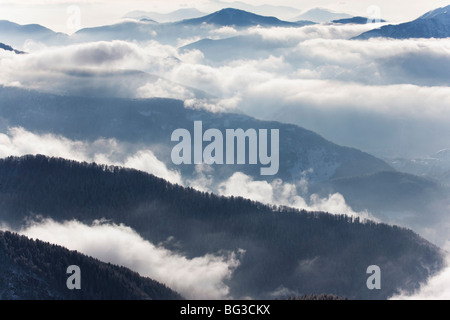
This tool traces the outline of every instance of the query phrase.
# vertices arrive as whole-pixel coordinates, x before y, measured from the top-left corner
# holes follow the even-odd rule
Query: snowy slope
[[[450,37],[450,6],[440,8],[429,12],[413,21],[396,25],[389,25],[366,32],[354,38],[354,39],[363,40],[378,37],[382,37],[399,39],[416,38],[445,38]]]

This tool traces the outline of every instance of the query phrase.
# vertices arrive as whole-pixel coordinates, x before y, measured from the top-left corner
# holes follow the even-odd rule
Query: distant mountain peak
[[[224,8],[211,14],[208,16],[222,17],[232,19],[236,19],[254,17],[266,17],[264,16],[258,15],[244,10],[233,8]]]
[[[218,25],[221,26],[233,26],[242,27],[255,25],[272,26],[296,26],[296,24],[291,22],[283,21],[275,17],[263,16],[239,9],[233,8],[225,8],[205,16],[199,18],[183,20],[178,23],[193,25],[205,23]]]
[[[352,18],[352,16],[348,14],[335,12],[331,10],[323,8],[313,8],[302,13],[291,19],[290,18],[291,21],[306,20],[312,21],[318,23],[329,22],[334,20],[347,19]]]
[[[213,13],[209,15],[206,16],[209,17],[215,17],[226,18],[232,20],[243,18],[247,18],[251,16],[259,16],[257,15],[240,9],[230,8],[224,8],[220,10]]]
[[[228,13],[226,14],[233,13],[241,13],[246,14],[251,12],[247,12],[247,11],[235,8],[230,7],[228,8],[224,8],[215,12],[215,13],[219,14]]]
[[[446,38],[450,37],[450,6],[436,9],[428,12],[415,20],[397,25],[387,25],[380,28],[368,31],[352,39],[363,40],[378,37],[382,37],[398,39],[419,38]]]

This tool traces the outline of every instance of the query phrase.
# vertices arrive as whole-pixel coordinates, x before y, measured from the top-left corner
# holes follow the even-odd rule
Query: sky
[[[99,0],[93,1],[81,0],[0,0],[0,20],[7,20],[22,24],[38,23],[59,32],[72,33],[76,30],[70,22],[74,16],[79,14],[80,28],[109,24],[119,21],[126,13],[135,10],[141,10],[165,13],[182,8],[194,7],[204,12],[212,12],[224,7],[233,7],[233,1],[201,0],[146,0],[132,0],[128,1],[108,0]],[[284,0],[273,1],[263,0],[244,0],[245,3],[256,6],[265,5],[289,6],[298,9],[292,13],[292,18],[302,11],[317,7],[327,8],[339,12],[343,12],[355,15],[368,15],[367,10],[372,6],[379,6],[382,17],[392,22],[401,22],[411,20],[430,10],[448,5],[448,0],[409,1],[403,0],[392,1],[388,0],[343,0],[339,1],[321,0],[298,0],[294,1]],[[288,19],[288,16],[278,18]]]

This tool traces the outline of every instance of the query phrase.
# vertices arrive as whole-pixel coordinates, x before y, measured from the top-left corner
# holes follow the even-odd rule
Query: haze
[[[130,1],[106,0],[91,1],[45,0],[34,1],[26,0],[0,0],[0,20],[8,20],[22,24],[39,23],[53,30],[70,34],[77,31],[67,26],[67,22],[70,16],[69,7],[75,5],[81,7],[81,28],[110,24],[119,21],[128,12],[135,10],[151,11],[165,13],[184,8],[196,8],[202,12],[209,13],[225,7],[235,7],[245,9],[250,9],[246,5],[256,6],[252,11],[259,14],[274,15],[273,10],[262,7],[264,5],[293,7],[292,14],[276,15],[281,19],[290,19],[302,12],[317,7],[326,8],[338,12],[344,12],[353,15],[367,16],[367,11],[369,7],[374,5],[380,7],[382,17],[392,22],[401,22],[413,19],[432,9],[449,4],[444,0],[417,1],[413,2],[404,0],[393,1],[381,0],[357,0],[345,1],[311,0],[291,1],[287,0],[273,1],[255,0],[233,1],[197,0],[173,0],[169,1],[159,0],[134,0]]]

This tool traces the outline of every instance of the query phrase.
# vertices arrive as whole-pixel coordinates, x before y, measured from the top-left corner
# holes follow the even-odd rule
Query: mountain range
[[[155,146],[156,155],[170,167],[181,171],[183,176],[190,177],[195,173],[195,165],[174,166],[171,160],[170,138],[173,130],[184,127],[192,132],[194,120],[201,120],[205,129],[213,127],[224,132],[231,124],[236,128],[248,129],[253,128],[280,129],[280,143],[280,169],[277,177],[289,182],[302,179],[302,172],[313,169],[308,178],[312,181],[326,181],[331,178],[360,175],[393,170],[387,163],[368,154],[355,149],[339,146],[310,131],[294,125],[258,120],[243,114],[221,113],[213,113],[202,110],[185,108],[183,101],[168,99],[127,99],[92,97],[87,94],[83,97],[53,95],[15,88],[0,87],[0,112],[3,125],[11,127],[19,126],[34,132],[46,131],[76,140],[97,139],[98,137],[113,138],[129,143]],[[252,176],[259,176],[259,167],[246,165],[213,166],[218,180],[229,178],[236,170]]]
[[[198,26],[204,24],[212,24],[218,26],[224,26],[247,27],[259,25],[265,27],[269,26],[272,27],[294,27],[298,25],[293,22],[282,21],[275,17],[269,17],[257,15],[246,11],[230,8],[226,8],[203,17],[184,20],[176,23],[183,25],[193,25]]]
[[[37,43],[41,42],[50,45],[54,45],[64,43],[67,41],[69,36],[63,33],[58,33],[40,25],[36,24],[21,25],[19,24],[4,20],[0,20],[0,28],[1,40],[16,48],[22,49],[25,42],[28,41],[32,41]]]
[[[139,18],[139,21],[126,21],[111,25],[86,28],[80,30],[70,36],[66,34],[55,32],[38,24],[22,25],[4,20],[0,21],[0,31],[2,35],[2,41],[20,50],[24,48],[25,41],[29,41],[51,45],[61,45],[72,43],[95,41],[124,40],[133,41],[145,41],[156,39],[163,43],[177,44],[177,40],[181,38],[197,37],[206,39],[210,36],[209,32],[219,27],[226,26],[238,28],[247,28],[252,26],[275,27],[300,27],[316,23],[327,22],[332,22],[340,24],[360,24],[368,21],[363,17],[353,17],[347,14],[335,13],[325,9],[316,8],[290,19],[292,22],[281,20],[275,17],[264,16],[238,9],[228,8],[205,15],[195,10],[183,9],[175,12],[166,17],[154,15],[139,11],[129,13],[126,17],[135,19]],[[388,25],[364,33],[352,39],[367,39],[375,37],[406,38],[444,38],[450,36],[449,6],[431,11],[413,21],[397,25]],[[159,24],[158,20],[163,21],[169,18],[173,21]],[[178,18],[190,16],[196,17],[180,20]]]
[[[257,34],[255,35],[243,35],[228,37],[221,39],[213,39],[207,38],[196,41],[179,48],[182,53],[192,50],[200,50],[206,59],[213,62],[225,62],[240,59],[265,59],[275,54],[282,53],[288,47],[292,45],[292,43],[283,41],[269,41]],[[312,22],[298,22],[298,27],[312,25]]]
[[[25,156],[20,158],[12,157],[0,160],[0,220],[14,228],[24,227],[37,219],[49,218],[57,222],[78,221],[87,224],[100,219],[131,227],[145,239],[153,243],[165,243],[168,238],[173,238],[173,248],[191,258],[221,252],[240,252],[239,265],[226,282],[234,298],[248,297],[265,299],[284,296],[275,293],[282,291],[289,296],[328,293],[351,299],[386,299],[400,290],[411,291],[417,289],[421,283],[443,267],[443,252],[411,231],[397,227],[353,218],[347,216],[303,211],[282,207],[267,206],[239,197],[221,197],[172,184],[148,174],[134,170],[95,164],[81,163],[62,159],[39,156]],[[366,268],[371,265],[378,265],[382,269],[383,283],[381,290],[368,290],[366,286]],[[63,273],[62,265],[77,262],[81,257],[58,248],[61,256],[53,266]],[[26,243],[12,250],[25,251],[28,246],[39,246],[40,242]],[[58,256],[51,253],[42,260],[43,265]],[[38,256],[43,251],[29,250]],[[70,253],[73,258],[65,258]]]
[[[176,44],[178,39],[185,37],[186,38],[197,36],[201,38],[206,38],[210,36],[209,32],[221,27],[231,27],[241,29],[254,26],[271,27],[299,27],[313,23],[306,21],[290,22],[277,19],[279,18],[258,15],[245,11],[232,8],[227,8],[198,18],[180,20],[175,22],[161,23],[144,18],[139,21],[127,21],[113,25],[81,29],[71,36],[71,40],[76,42],[110,40],[133,40],[144,41],[152,39],[156,39],[161,42],[166,43]]]
[[[308,198],[315,193],[324,198],[337,193],[344,195],[346,202],[356,210],[368,210],[379,219],[409,227],[420,233],[428,228],[436,227],[440,218],[445,218],[444,209],[449,202],[448,188],[433,180],[405,174],[397,171],[385,161],[355,149],[336,145],[313,132],[294,125],[268,121],[261,121],[243,114],[215,113],[185,107],[183,101],[168,99],[128,99],[93,97],[59,96],[15,88],[0,87],[0,103],[1,125],[4,132],[11,127],[21,127],[31,132],[50,133],[76,141],[96,141],[99,137],[116,140],[127,145],[131,154],[137,152],[143,148],[153,150],[156,157],[166,165],[168,169],[179,172],[185,181],[198,179],[198,168],[195,164],[179,166],[174,165],[171,159],[171,150],[176,145],[169,140],[174,129],[183,128],[193,132],[193,121],[202,120],[204,130],[214,128],[224,131],[232,126],[246,130],[250,128],[280,129],[280,141],[279,170],[276,176],[260,177],[260,166],[244,165],[213,165],[209,167],[212,177],[208,186],[209,190],[219,190],[221,183],[231,178],[236,172],[240,172],[258,181],[262,179],[270,183],[277,179],[296,184],[304,178],[308,183],[308,187],[303,197]]]
[[[250,12],[260,15],[267,16],[275,16],[281,19],[292,21],[289,19],[294,15],[301,12],[296,8],[289,6],[277,4],[267,4],[253,5],[249,3],[241,1],[228,1],[214,0],[214,5],[213,10],[217,11],[223,8],[233,8]]]
[[[427,13],[415,20],[397,25],[389,25],[373,30],[364,33],[352,39],[363,40],[378,37],[401,39],[414,38],[446,38],[450,37],[450,6],[436,9]]]
[[[33,77],[27,68],[18,69],[22,78],[13,75],[7,61],[6,83],[13,83],[15,87],[0,86],[0,150],[3,156],[22,155],[0,159],[0,229],[18,232],[48,219],[57,223],[77,222],[92,227],[99,221],[130,229],[146,242],[175,253],[187,261],[212,257],[233,257],[233,264],[223,281],[227,298],[264,299],[295,297],[341,297],[353,299],[386,299],[399,292],[413,292],[445,266],[445,253],[435,245],[445,243],[450,223],[447,214],[450,203],[450,151],[443,150],[429,157],[413,159],[382,159],[360,150],[336,144],[310,130],[309,119],[319,120],[327,136],[338,142],[340,133],[353,134],[358,126],[366,128],[366,109],[329,108],[321,111],[313,104],[292,102],[292,109],[283,106],[285,96],[267,102],[276,118],[290,123],[262,120],[266,102],[244,96],[234,113],[210,112],[208,105],[218,98],[209,93],[179,85],[155,74],[166,65],[187,67],[173,72],[208,72],[229,59],[245,66],[246,60],[261,59],[266,65],[262,70],[290,64],[288,59],[298,59],[298,53],[312,51],[303,64],[285,70],[312,70],[316,45],[328,47],[327,33],[336,33],[342,39],[347,39],[373,26],[343,26],[349,24],[366,24],[368,19],[316,9],[295,17],[292,22],[276,18],[276,12],[289,11],[288,7],[258,6],[264,12],[274,9],[273,14],[261,15],[230,7],[210,14],[188,9],[160,15],[142,11],[131,12],[122,23],[83,29],[70,36],[36,25],[22,25],[0,20],[0,50],[5,58],[33,64]],[[184,299],[181,295],[162,284],[160,278],[146,278],[131,270],[60,247],[0,230],[0,299]],[[276,176],[261,176],[260,165],[176,165],[170,155],[176,143],[170,138],[175,129],[186,129],[195,136],[194,121],[202,121],[203,130],[252,129],[280,130],[279,169]],[[427,13],[413,21],[371,30],[351,39],[363,40],[378,37],[402,39],[450,37],[448,6]],[[41,44],[59,46],[84,42],[112,40],[143,41],[137,45],[116,41],[118,50],[110,56],[111,70],[107,64],[95,70],[96,61],[102,61],[111,43],[104,42],[66,48],[47,48],[43,54],[63,55],[83,47],[78,59],[91,59],[92,68],[74,66],[73,62],[49,68],[33,55],[15,56]],[[81,265],[88,280],[86,290],[69,292],[65,286],[65,265]],[[124,60],[123,65],[135,66],[150,60],[153,75],[139,70],[115,69],[124,52],[153,55],[135,64]],[[379,265],[382,270],[383,285],[381,290],[369,291],[366,286],[368,265]],[[370,137],[382,145],[390,127],[374,125]],[[150,95],[176,96],[187,101],[163,98],[135,99],[140,88]],[[406,116],[388,124],[396,130],[405,130],[409,123]],[[392,65],[414,62],[401,54],[394,54]],[[155,43],[148,40],[155,40],[164,47],[163,57],[149,49]],[[23,89],[27,87],[44,88],[43,84],[52,83],[49,93]],[[371,144],[363,134],[354,136],[366,149]],[[134,167],[166,177],[171,182],[145,172],[125,167]],[[363,43],[343,40],[332,44],[358,45]],[[288,56],[283,55],[287,47],[297,48]],[[159,71],[171,79],[181,79],[165,71]],[[321,41],[303,41],[310,34]],[[432,75],[433,79],[445,78],[445,73]],[[235,177],[244,177],[245,182],[235,183]],[[243,114],[243,109],[253,113],[257,118]],[[416,140],[408,135],[406,140],[412,145]],[[416,127],[421,134],[430,127]],[[423,63],[417,72],[428,70]],[[256,193],[264,203],[254,201]],[[281,71],[273,76],[285,78]],[[351,120],[340,121],[341,114]],[[87,163],[71,159],[90,159]],[[291,124],[294,118],[302,126]],[[318,26],[300,28],[321,22]],[[374,220],[362,220],[366,215]],[[405,127],[398,126],[404,119]],[[194,147],[194,138],[188,145]]]

